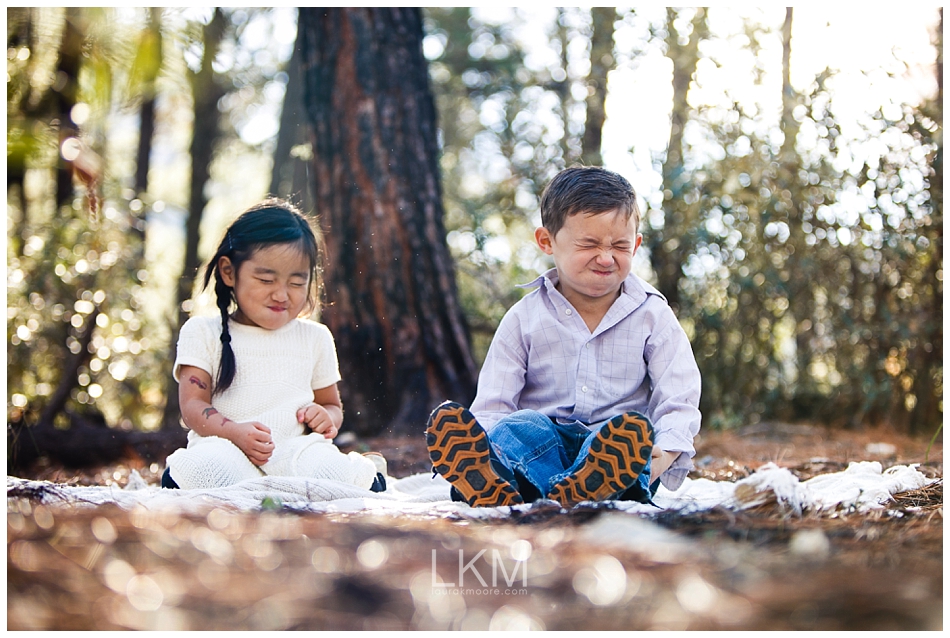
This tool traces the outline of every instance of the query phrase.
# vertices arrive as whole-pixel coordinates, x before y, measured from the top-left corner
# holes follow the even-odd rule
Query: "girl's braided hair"
[[[322,237],[315,232],[309,221],[295,206],[281,199],[270,198],[245,211],[232,223],[206,267],[203,286],[206,290],[213,276],[215,281],[214,290],[222,321],[222,350],[218,376],[213,393],[217,394],[227,389],[233,381],[236,371],[236,359],[230,343],[229,313],[232,302],[237,303],[233,288],[224,283],[218,267],[221,257],[229,257],[236,275],[242,263],[251,257],[259,249],[276,244],[296,244],[309,261],[310,283],[308,297],[309,309],[314,310],[322,284],[320,276],[322,270]]]

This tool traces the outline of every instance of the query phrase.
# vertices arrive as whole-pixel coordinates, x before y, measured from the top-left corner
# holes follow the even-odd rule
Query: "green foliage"
[[[822,73],[807,90],[783,96],[784,120],[748,101],[709,106],[693,99],[724,46],[706,19],[715,9],[641,9],[619,15],[614,60],[631,68],[658,51],[686,69],[693,58],[702,64],[688,78],[688,98],[673,106],[683,118],[675,151],[655,156],[653,168],[664,182],[645,198],[643,230],[652,259],[657,285],[672,281],[677,309],[702,370],[704,425],[729,426],[764,419],[819,419],[848,425],[881,420],[930,434],[942,423],[942,96],[914,104],[894,104],[846,121],[837,108],[834,74]],[[61,383],[72,386],[66,410],[99,409],[109,423],[149,428],[160,422],[168,344],[165,318],[173,315],[173,292],[161,299],[155,281],[175,278],[145,262],[139,221],[156,201],[187,202],[184,164],[162,165],[163,176],[140,202],[131,191],[132,141],[120,125],[156,82],[167,153],[184,157],[190,132],[188,74],[203,49],[199,10],[164,10],[161,51],[141,9],[75,9],[83,39],[77,114],[56,112],[57,62],[65,12],[55,8],[8,9],[8,420],[35,422]],[[585,121],[591,21],[588,10],[570,8],[531,14],[519,9],[430,8],[426,10],[427,52],[440,121],[441,163],[449,245],[457,261],[458,286],[480,361],[503,314],[523,293],[516,287],[551,265],[533,245],[539,193],[554,173],[578,160]],[[219,103],[226,136],[216,155],[210,211],[216,222],[249,203],[247,193],[221,193],[224,171],[253,182],[260,157],[245,158],[272,143],[261,127],[284,91],[288,40],[278,38],[270,10],[228,9],[227,32],[214,68],[226,94]],[[56,206],[56,170],[61,167],[59,127],[69,116],[82,119],[80,140],[102,159],[101,206],[93,216],[81,184],[72,200]],[[730,45],[751,56],[750,81],[764,85],[775,72],[776,24],[745,22]],[[96,324],[86,356],[73,381],[63,376],[94,316]],[[524,33],[542,34],[530,44]]]
[[[933,156],[939,151],[939,120],[925,113],[932,105],[904,106],[896,120],[874,112],[857,122],[861,135],[845,136],[835,116],[834,94],[820,77],[793,111],[795,122],[782,122],[786,134],[797,135],[793,152],[776,149],[769,132],[758,134],[752,120],[737,105],[738,122],[716,121],[699,112],[694,119],[708,126],[710,139],[721,146],[721,158],[692,171],[680,190],[702,213],[680,243],[693,247],[682,269],[680,315],[691,328],[694,348],[704,376],[703,412],[713,424],[736,420],[816,418],[846,425],[887,421],[913,431],[933,431],[941,421],[942,363],[938,355],[942,341],[942,274],[941,239],[942,201],[931,193]],[[842,158],[864,158],[858,162],[842,162]]]
[[[151,351],[150,328],[142,313],[143,285],[148,273],[140,267],[141,247],[130,232],[131,208],[140,204],[124,197],[120,182],[107,175],[100,187],[107,204],[93,213],[83,191],[61,209],[56,207],[56,183],[53,171],[59,164],[58,122],[64,117],[81,119],[77,113],[58,114],[41,92],[47,91],[29,79],[49,72],[56,59],[41,55],[39,50],[56,45],[54,40],[40,37],[7,54],[22,62],[8,66],[11,78],[8,98],[8,163],[13,158],[23,169],[21,180],[10,191],[15,197],[8,202],[8,295],[7,324],[8,420],[35,423],[50,399],[61,386],[70,391],[64,409],[77,413],[95,405],[110,421],[125,427],[154,423],[155,409],[162,399],[148,371],[160,359]],[[101,26],[107,21],[101,10],[89,10],[83,15],[88,21],[77,103],[88,109],[87,132],[82,139],[92,153],[103,150],[101,134],[113,100],[113,76],[124,71],[114,52],[123,46],[121,33],[101,34]],[[64,378],[64,372],[75,359],[82,359],[75,378]],[[82,351],[81,337],[93,329],[86,352]]]
[[[8,255],[8,391],[11,402],[9,420],[35,422],[47,399],[63,380],[64,362],[81,354],[80,337],[94,320],[97,327],[88,348],[88,360],[78,369],[78,379],[70,397],[71,410],[81,410],[84,403],[113,407],[105,414],[113,422],[127,425],[148,423],[148,413],[162,398],[149,383],[148,368],[154,362],[146,323],[141,320],[142,289],[141,274],[130,272],[123,266],[132,259],[133,249],[128,243],[127,222],[116,209],[109,209],[108,217],[99,223],[91,221],[80,204],[58,210],[58,223],[44,224],[26,237],[22,256]]]

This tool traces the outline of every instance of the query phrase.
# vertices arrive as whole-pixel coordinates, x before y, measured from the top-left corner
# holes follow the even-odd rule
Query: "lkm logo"
[[[501,553],[498,549],[491,549],[491,560],[485,555],[487,550],[482,550],[466,562],[463,549],[458,549],[458,563],[457,582],[443,582],[437,573],[437,551],[432,549],[432,586],[436,593],[457,593],[470,594],[474,593],[497,594],[527,593],[526,589],[513,589],[520,569],[521,575],[521,586],[526,588],[528,584],[527,557],[515,559],[512,564],[510,574]],[[472,589],[473,581],[469,579],[469,588],[465,589],[466,575],[474,576],[481,587]],[[488,584],[479,567],[488,575],[488,568],[491,568],[491,585]],[[507,588],[503,591],[498,585],[499,571]]]

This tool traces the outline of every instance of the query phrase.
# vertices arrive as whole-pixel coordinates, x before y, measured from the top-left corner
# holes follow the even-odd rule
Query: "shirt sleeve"
[[[195,317],[189,319],[182,327],[179,333],[176,358],[173,370],[173,375],[176,381],[180,381],[179,376],[181,366],[192,366],[203,370],[213,377],[213,365],[216,354],[215,338],[221,338],[212,334],[210,323]]]
[[[339,370],[339,364],[333,336],[328,327],[322,324],[316,324],[316,345],[315,343],[316,355],[311,381],[311,388],[316,390],[328,387],[340,381],[341,377]]]
[[[696,453],[692,443],[700,428],[701,416],[699,406],[701,387],[701,376],[687,336],[671,311],[667,306],[668,321],[664,322],[667,327],[649,338],[645,354],[648,372],[652,386],[649,409],[655,432],[654,445],[661,450],[680,453],[669,469],[660,477],[663,485],[669,489],[677,489],[683,482],[693,465],[691,459]]]
[[[483,428],[489,430],[502,418],[518,410],[521,394],[525,385],[527,362],[528,358],[516,309],[512,309],[503,318],[493,338],[478,378],[477,394],[471,408],[473,414]]]

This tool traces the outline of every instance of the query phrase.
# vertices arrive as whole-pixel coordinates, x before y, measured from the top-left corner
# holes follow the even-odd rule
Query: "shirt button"
[[[586,385],[582,387],[582,391],[585,393],[588,392],[588,388]]]
[[[591,346],[592,345],[588,342],[586,345],[586,347],[588,350]]]
[[[569,316],[572,314],[572,310],[568,308],[568,309],[565,310],[565,314]]]

